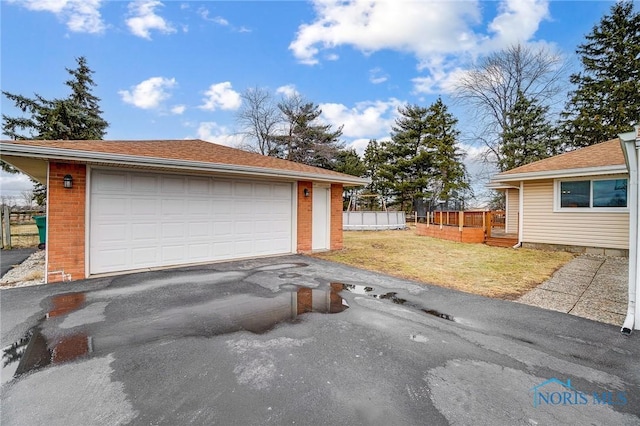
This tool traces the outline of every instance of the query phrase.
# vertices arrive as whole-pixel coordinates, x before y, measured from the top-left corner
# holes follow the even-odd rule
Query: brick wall
[[[339,250],[343,248],[343,184],[331,184],[331,199],[330,240],[330,250]]]
[[[79,164],[71,164],[50,162],[49,167],[49,181],[47,187],[48,192],[47,199],[48,204],[47,219],[47,239],[46,243],[47,257],[47,283],[63,281],[63,274],[51,272],[63,271],[67,278],[75,280],[85,278],[85,220],[86,198],[86,166]],[[73,177],[73,188],[67,190],[63,186],[63,177],[68,174]]]
[[[420,223],[416,223],[416,231],[418,235],[433,237],[448,240],[466,243],[483,243],[485,238],[483,228],[478,228],[464,227],[461,232],[458,226],[443,226],[441,230],[439,225],[430,225],[428,228],[426,224]]]
[[[312,210],[313,188],[312,182],[304,181],[299,181],[297,191],[297,252],[310,252],[312,249]],[[309,193],[308,197],[304,197],[304,189],[307,189]]]

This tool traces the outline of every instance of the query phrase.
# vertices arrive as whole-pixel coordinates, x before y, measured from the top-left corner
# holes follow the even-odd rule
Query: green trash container
[[[38,247],[40,249],[44,249],[46,244],[46,216],[32,216],[35,221],[38,229],[40,245],[39,243]]]

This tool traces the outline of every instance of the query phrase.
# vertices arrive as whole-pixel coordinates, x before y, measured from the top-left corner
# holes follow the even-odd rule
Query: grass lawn
[[[534,250],[491,247],[481,244],[465,244],[416,235],[414,230],[402,231],[344,231],[344,250],[314,254],[315,257],[338,262],[399,277],[486,296],[505,299],[515,299],[546,280],[559,268],[576,256],[565,252],[553,252]]]

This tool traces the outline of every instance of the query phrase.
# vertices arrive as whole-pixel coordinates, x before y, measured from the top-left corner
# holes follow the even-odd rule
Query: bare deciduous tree
[[[454,95],[459,103],[464,105],[475,114],[476,126],[470,137],[477,141],[481,141],[486,147],[483,159],[488,162],[497,163],[502,160],[502,136],[505,129],[509,127],[511,113],[520,93],[538,105],[549,106],[561,100],[555,98],[563,90],[562,83],[567,70],[566,62],[561,56],[544,47],[536,47],[516,44],[485,57],[459,80],[455,88]]]
[[[278,142],[274,139],[282,121],[280,112],[269,91],[261,88],[256,87],[248,89],[241,95],[243,102],[242,106],[235,117],[241,129],[242,133],[249,139],[248,147],[264,155],[276,155]]]

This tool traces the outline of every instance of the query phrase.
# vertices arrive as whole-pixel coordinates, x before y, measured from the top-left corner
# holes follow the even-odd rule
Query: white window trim
[[[629,185],[627,185],[627,207],[561,207],[561,193],[560,186],[561,182],[580,181],[590,181],[590,206],[593,202],[593,182],[597,181],[623,179],[629,180],[629,176],[625,175],[611,175],[610,176],[584,177],[554,179],[554,189],[553,212],[564,213],[569,212],[578,213],[629,213]]]

